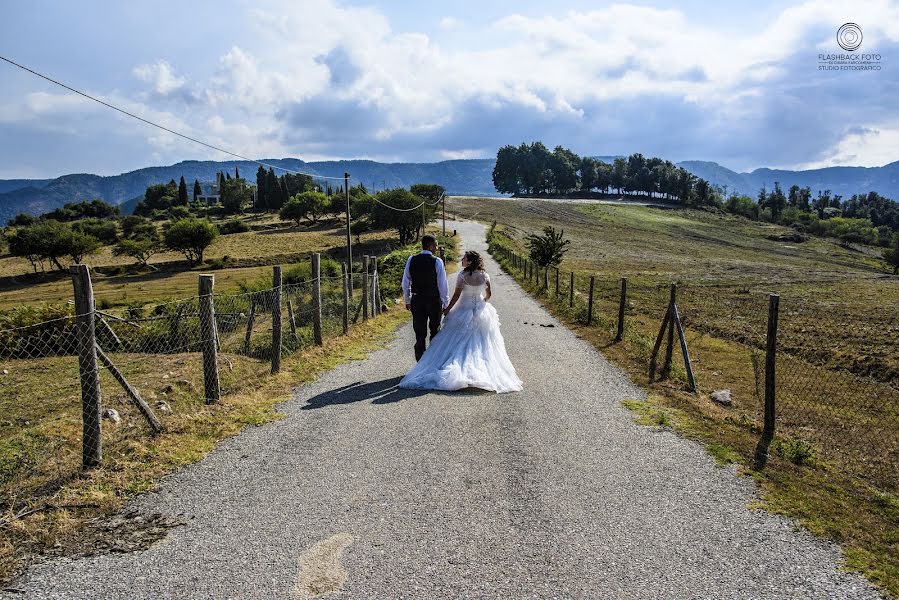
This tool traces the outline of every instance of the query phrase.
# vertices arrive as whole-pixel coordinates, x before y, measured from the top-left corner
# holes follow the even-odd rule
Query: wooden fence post
[[[214,299],[213,293],[214,289],[214,275],[199,275],[198,289],[200,320],[200,327],[202,342],[205,402],[210,404],[220,401],[220,383],[217,362],[217,334],[215,324]]]
[[[377,316],[380,312],[379,280],[378,267],[378,261],[377,256],[371,256],[372,266],[372,308],[371,312],[372,316]]]
[[[779,295],[771,294],[769,298],[769,308],[766,347],[765,368],[764,424],[762,434],[756,449],[755,462],[757,469],[765,466],[768,456],[768,449],[775,433],[776,425],[776,358],[779,315]]]
[[[320,257],[320,253],[312,253],[313,299],[313,335],[315,344],[320,346],[323,345],[322,328],[322,312],[321,289],[321,280]]]
[[[573,308],[574,304],[575,288],[575,275],[574,271],[571,271],[570,274],[569,300],[569,307]]]
[[[662,376],[667,378],[669,376],[672,362],[675,328],[673,321],[673,308],[676,303],[677,284],[671,284],[668,308],[669,312],[672,312],[669,322],[670,327],[668,331],[668,337],[662,371]]]
[[[274,265],[273,270],[272,311],[272,322],[271,373],[276,373],[280,370],[281,358],[282,334],[281,306],[282,296],[282,269],[280,265]]]
[[[559,268],[555,266],[555,297],[559,297],[560,288],[559,283],[560,275]]]
[[[547,292],[548,294],[549,288],[549,279],[548,275],[549,271],[549,266],[545,266],[543,270],[543,287]]]
[[[82,399],[82,421],[83,425],[82,462],[83,468],[88,469],[99,466],[102,460],[101,405],[101,396],[98,365],[96,351],[96,342],[94,298],[88,265],[77,264],[70,267],[74,290],[78,360]]]
[[[590,279],[589,290],[588,304],[587,325],[591,325],[593,316],[594,293],[595,281],[595,276],[591,275]]]
[[[348,271],[345,263],[341,265],[342,276],[343,292],[342,323],[344,336],[348,334],[349,324],[349,296]]]
[[[251,348],[251,338],[254,324],[256,305],[256,294],[252,293],[250,296],[250,307],[247,320],[247,324],[244,343],[244,354],[249,356]]]
[[[627,293],[627,278],[621,278],[621,288],[617,331],[615,341],[618,342],[622,341],[624,332],[624,323],[626,303]]]
[[[364,255],[363,258],[362,283],[362,301],[363,321],[367,321],[369,316],[369,262],[370,260],[368,255]]]

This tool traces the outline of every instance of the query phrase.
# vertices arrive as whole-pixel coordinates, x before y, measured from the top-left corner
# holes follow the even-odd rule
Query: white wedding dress
[[[506,352],[504,340],[500,331],[500,322],[495,308],[484,299],[489,276],[480,270],[470,273],[463,271],[458,275],[456,289],[463,290],[457,302],[444,319],[440,330],[419,361],[400,382],[399,387],[417,389],[456,390],[472,387],[498,392],[521,391],[522,384]]]

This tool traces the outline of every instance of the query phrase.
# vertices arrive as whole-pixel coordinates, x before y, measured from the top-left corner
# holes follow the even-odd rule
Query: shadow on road
[[[387,404],[427,394],[428,390],[413,390],[397,388],[402,377],[395,377],[375,382],[358,382],[319,394],[309,399],[302,409],[307,410],[342,404],[347,404],[357,402],[370,401],[374,404]]]
[[[335,405],[369,401],[373,404],[389,404],[430,394],[445,396],[469,395],[473,394],[494,396],[493,392],[472,388],[453,392],[449,391],[402,389],[397,387],[402,377],[396,377],[375,382],[358,382],[328,391],[310,398],[300,410],[310,410]]]

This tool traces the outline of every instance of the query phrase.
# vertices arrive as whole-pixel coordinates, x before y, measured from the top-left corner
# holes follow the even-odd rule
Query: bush
[[[73,230],[94,237],[104,244],[109,245],[115,244],[119,240],[118,230],[115,221],[110,220],[92,219],[86,219],[75,222],[72,226]]]
[[[220,233],[224,235],[247,232],[250,230],[249,226],[243,221],[236,219],[223,223],[219,228]]]
[[[549,226],[544,228],[542,235],[534,234],[527,235],[527,243],[530,253],[530,258],[538,265],[542,267],[552,266],[557,267],[561,262],[564,255],[567,251],[571,241],[564,238],[564,231],[556,232],[553,227]]]
[[[190,218],[191,214],[188,208],[184,206],[174,206],[167,210],[167,217],[173,221],[183,219]]]

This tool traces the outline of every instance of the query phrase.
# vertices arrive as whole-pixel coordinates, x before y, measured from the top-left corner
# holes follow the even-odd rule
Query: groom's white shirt
[[[437,282],[438,288],[443,308],[447,308],[449,301],[448,284],[444,264],[441,258],[435,256],[436,260]],[[405,304],[411,304],[411,280],[409,272],[410,262],[413,256],[410,256],[406,263],[402,280],[402,289]],[[430,251],[422,249],[421,254],[433,255]]]

